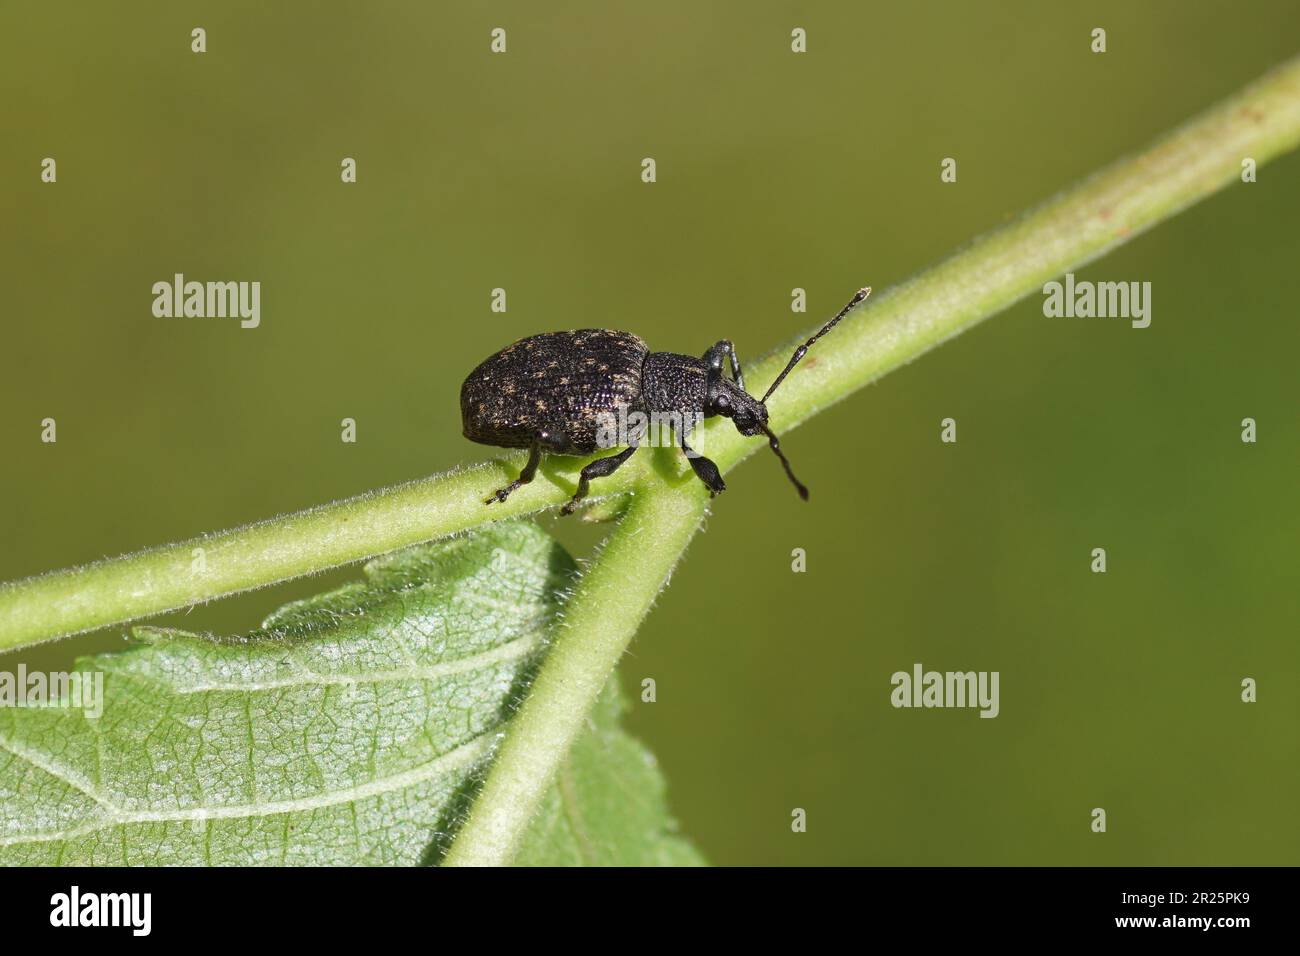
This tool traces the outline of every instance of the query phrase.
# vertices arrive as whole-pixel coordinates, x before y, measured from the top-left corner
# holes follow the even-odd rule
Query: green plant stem
[[[1140,154],[1118,162],[884,294],[845,321],[816,353],[818,362],[796,369],[773,399],[772,420],[778,431],[787,430],[816,412],[979,321],[1002,311],[1053,277],[1089,261],[1228,184],[1240,181],[1241,161],[1248,156],[1261,165],[1300,142],[1300,58],[1295,58],[1161,139]],[[249,526],[13,583],[0,588],[0,651],[152,615],[326,569],[503,518],[521,515],[559,504],[572,493],[577,464],[543,469],[539,479],[500,505],[483,506],[482,497],[517,472],[521,456],[506,461],[448,473]],[[703,430],[707,452],[725,471],[763,443],[744,439],[714,422]],[[652,456],[640,455],[597,487],[605,494],[626,492],[645,483]],[[750,371],[751,382],[771,382],[790,350],[782,347]],[[200,563],[193,549],[204,548]]]
[[[673,490],[655,489],[634,493],[626,512],[568,602],[555,641],[517,714],[512,718],[484,784],[443,863],[447,865],[501,865],[509,863],[532,818],[598,696],[701,521],[707,499],[702,485]]]

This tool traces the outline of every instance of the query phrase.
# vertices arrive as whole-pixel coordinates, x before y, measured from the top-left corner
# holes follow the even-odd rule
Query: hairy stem
[[[772,422],[778,431],[789,429],[816,412],[979,321],[1000,312],[1057,275],[1084,264],[1228,184],[1239,181],[1242,160],[1249,157],[1261,165],[1300,142],[1300,58],[1295,58],[1130,158],[1121,160],[905,283],[891,289],[845,320],[819,349],[817,365],[797,368],[773,399]],[[555,506],[571,495],[579,462],[543,468],[536,482],[519,490],[504,505],[483,506],[482,497],[517,473],[521,458],[452,472],[237,529],[13,583],[0,588],[0,651],[136,619],[323,570],[495,520]],[[763,443],[741,437],[714,422],[702,431],[708,453],[725,471]],[[605,495],[645,486],[652,456],[639,456],[597,487]],[[750,379],[764,385],[775,377],[790,351],[783,347],[753,368]]]
[[[600,692],[701,521],[707,499],[703,486],[697,484],[678,490],[655,489],[634,494],[629,507],[565,607],[564,616],[555,641],[524,702],[511,721],[483,787],[444,861],[444,865],[501,865],[509,863],[532,818]]]

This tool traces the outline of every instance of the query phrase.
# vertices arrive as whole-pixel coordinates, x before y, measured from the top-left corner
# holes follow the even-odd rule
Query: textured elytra
[[[545,449],[553,454],[586,455],[601,447],[597,440],[601,413],[614,412],[621,406],[629,412],[641,409],[642,369],[648,350],[644,341],[630,333],[598,328],[534,335],[514,343],[486,359],[466,378],[461,390],[463,433],[469,440],[498,447],[523,448],[533,445],[540,430],[554,436]]]
[[[217,641],[184,632],[138,629],[141,646],[82,660],[79,671],[104,673],[104,714],[96,719],[66,708],[0,708],[0,864],[412,864],[438,861],[469,805],[505,720],[522,695],[575,569],[570,557],[535,525],[505,522],[475,534],[413,549],[368,564],[365,581],[283,608],[247,637]],[[619,730],[605,709],[578,745],[617,755],[602,776],[595,762],[567,768],[569,791],[549,796],[547,806],[576,824],[540,816],[524,846],[530,862],[654,862],[666,854],[687,854],[662,806],[662,785],[643,749]],[[590,815],[615,810],[627,791],[641,795],[610,821]]]

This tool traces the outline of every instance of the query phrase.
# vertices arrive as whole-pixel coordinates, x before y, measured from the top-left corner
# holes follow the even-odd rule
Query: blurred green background
[[[882,290],[1089,171],[1141,145],[1296,52],[1300,9],[1294,2],[1094,3],[1076,11],[1038,3],[660,3],[6,4],[0,16],[4,143],[0,159],[4,323],[2,353],[3,581],[192,536],[446,469],[491,453],[460,438],[458,384],[480,359],[526,333],[595,325],[633,329],[657,348],[697,354],[724,335],[752,358],[834,310],[861,281]],[[740,468],[622,665],[628,689],[655,677],[659,702],[637,705],[629,723],[661,759],[682,828],[716,864],[1294,864],[1300,861],[1295,482],[1300,470],[1295,307],[1300,158],[1293,154],[1082,271],[1080,279],[1152,281],[1153,324],[1044,318],[1037,296],[819,416],[783,443],[815,496],[804,506],[766,454]],[[891,708],[889,676],[919,661],[931,669],[1001,671],[1001,716]],[[262,327],[243,331],[231,320],[154,318],[150,286],[178,271],[190,278],[262,281]],[[279,604],[355,577],[354,567],[166,618],[191,629],[245,630]],[[121,645],[120,628],[0,658],[1,670]],[[601,529],[544,519],[577,555],[588,553]],[[1091,548],[1108,548],[1108,574],[1089,573]],[[809,290],[809,315],[790,314],[793,287]],[[489,30],[507,28],[508,53],[489,54]],[[940,184],[939,161],[958,158],[958,183]],[[1259,704],[1239,702],[1244,676],[1259,680]],[[339,162],[356,157],[359,183],[340,184]],[[939,421],[957,419],[959,443],[940,444]],[[1244,416],[1258,419],[1259,444],[1239,441]],[[38,181],[43,157],[57,158],[58,184]],[[192,27],[207,28],[208,53],[190,53]],[[358,420],[358,444],[340,442],[341,418]],[[794,26],[808,30],[808,54],[789,52]],[[1094,26],[1108,29],[1108,53],[1089,52]],[[39,442],[44,417],[58,419],[58,444]],[[489,312],[490,289],[508,291],[508,313]],[[658,160],[658,183],[640,183],[644,156]],[[1090,810],[1108,811],[1107,834],[1090,833]],[[807,809],[808,832],[791,833],[791,808]],[[807,549],[808,573],[791,573],[793,547]]]

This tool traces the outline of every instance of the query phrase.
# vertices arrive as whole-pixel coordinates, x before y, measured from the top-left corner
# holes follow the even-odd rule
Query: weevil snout
[[[768,419],[768,414],[765,406],[757,403],[757,411],[736,415],[733,420],[734,425],[742,436],[751,437],[765,432]]]

